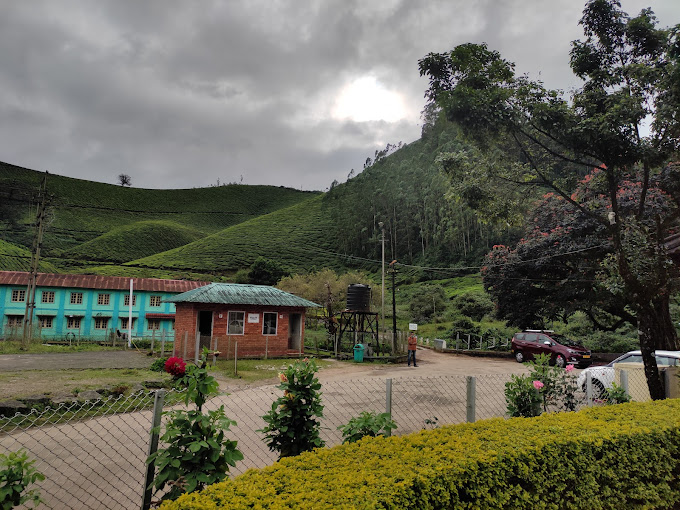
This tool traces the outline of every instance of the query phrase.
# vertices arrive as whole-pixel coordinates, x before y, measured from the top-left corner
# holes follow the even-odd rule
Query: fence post
[[[476,416],[476,378],[473,376],[466,376],[467,390],[467,416],[466,418],[468,423],[471,423],[475,422]]]
[[[629,385],[628,374],[626,370],[621,370],[620,373],[621,386],[624,391],[628,394],[630,395],[629,390]]]
[[[161,335],[161,358],[164,358],[165,354],[165,347],[166,335],[166,331],[164,330],[162,330]]]
[[[234,345],[234,376],[238,378],[237,363],[238,356],[237,354],[238,346],[238,342],[235,342]]]
[[[456,334],[456,350],[460,350],[459,349],[460,334],[458,331]]]
[[[665,395],[665,398],[671,398],[671,388],[673,380],[671,374],[671,370],[667,369],[663,371],[664,375]]]
[[[200,352],[200,333],[198,330],[196,333],[195,346],[195,350],[194,363],[198,365],[200,357],[199,350]]]
[[[392,415],[392,378],[388,378],[386,381],[386,413],[388,413],[391,419]],[[386,430],[386,436],[391,436],[391,430]]]
[[[153,410],[152,427],[150,434],[150,439],[148,455],[151,455],[158,450],[159,432],[155,429],[160,426],[166,390],[160,389],[155,392],[154,406]],[[155,462],[148,463],[144,485],[144,494],[142,506],[142,510],[149,510],[151,502],[152,492],[152,484],[155,472]]]
[[[152,333],[151,344],[150,348],[152,356],[155,354],[154,348],[155,340],[155,336],[156,330],[153,330]]]
[[[591,373],[587,372],[586,383],[586,389],[587,403],[589,407],[593,407],[593,392],[592,377]]]

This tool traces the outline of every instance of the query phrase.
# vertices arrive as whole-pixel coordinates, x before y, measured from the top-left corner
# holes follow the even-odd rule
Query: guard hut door
[[[288,349],[293,350],[300,351],[301,347],[301,314],[296,314],[294,313],[289,315]]]
[[[201,352],[204,347],[211,349],[212,343],[213,311],[199,311],[198,318],[198,325],[197,330],[200,337],[199,346]]]

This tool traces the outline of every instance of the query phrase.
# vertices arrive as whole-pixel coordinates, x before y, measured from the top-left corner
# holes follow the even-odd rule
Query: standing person
[[[417,368],[416,360],[417,338],[413,330],[408,337],[408,354],[407,358],[409,368],[413,359],[413,366]]]

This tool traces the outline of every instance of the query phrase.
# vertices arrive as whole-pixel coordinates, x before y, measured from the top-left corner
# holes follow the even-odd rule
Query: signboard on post
[[[409,323],[409,330],[412,331],[417,331],[417,324],[415,323]]]

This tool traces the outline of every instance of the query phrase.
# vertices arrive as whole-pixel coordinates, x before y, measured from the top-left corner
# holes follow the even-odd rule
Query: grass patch
[[[33,342],[29,343],[27,350],[21,350],[21,341],[5,340],[0,342],[0,354],[33,354],[56,353],[69,353],[89,351],[117,351],[123,348],[122,341],[119,347],[114,348],[108,345],[103,345],[97,342],[81,342],[70,345],[66,344],[47,344],[40,342]]]
[[[290,359],[244,359],[238,361],[238,375],[235,374],[233,360],[218,360],[215,370],[219,374],[228,378],[237,379],[247,382],[254,382],[277,378],[279,373],[296,360]],[[335,362],[316,359],[317,365],[321,371],[330,366],[334,366]]]
[[[147,369],[86,369],[84,370],[40,370],[5,372],[0,373],[0,400],[14,399],[36,395],[73,395],[76,391],[97,390],[106,387],[114,387],[124,385],[131,387],[148,381],[158,381],[169,385],[171,378],[170,374],[153,372]]]

